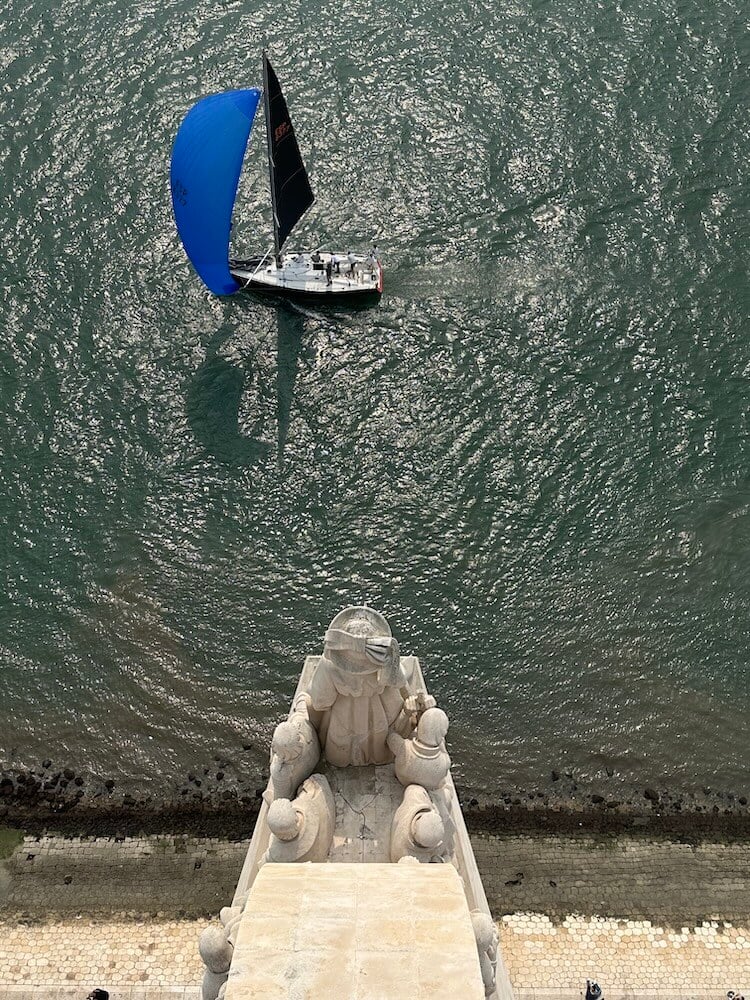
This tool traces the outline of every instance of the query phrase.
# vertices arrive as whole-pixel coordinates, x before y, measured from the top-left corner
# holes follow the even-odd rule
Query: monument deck
[[[485,995],[467,901],[458,874],[451,865],[389,864],[364,864],[354,863],[264,865],[257,876],[241,920],[224,1000],[332,1000],[382,1000],[408,997],[417,1000],[484,1000]]]

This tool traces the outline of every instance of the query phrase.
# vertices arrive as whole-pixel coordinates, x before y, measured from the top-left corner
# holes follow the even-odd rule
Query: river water
[[[750,141],[748,8],[737,0],[645,0],[530,2],[241,3],[5,0],[0,28],[0,220],[4,234],[0,358],[0,764],[32,763],[44,757],[158,786],[178,772],[249,741],[262,748],[291,695],[305,654],[320,651],[323,631],[340,607],[365,600],[388,616],[405,652],[420,655],[430,687],[452,719],[450,744],[459,778],[487,791],[543,779],[553,767],[687,789],[704,784],[740,791],[750,764],[750,509],[748,411],[750,360],[747,260]],[[379,307],[355,311],[305,309],[207,294],[184,257],[171,218],[168,175],[171,141],[187,107],[207,92],[258,84],[264,39],[286,92],[318,200],[297,231],[300,245],[365,248],[376,238],[384,258],[385,292]],[[268,247],[270,219],[262,123],[251,142],[235,218],[238,254]]]

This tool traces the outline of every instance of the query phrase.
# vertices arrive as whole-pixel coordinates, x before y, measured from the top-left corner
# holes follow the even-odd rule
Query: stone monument
[[[399,647],[385,618],[368,607],[347,608],[335,617],[325,635],[324,648],[306,691],[309,696],[310,717],[317,729],[326,759],[330,764],[340,767],[388,763],[394,759],[387,742],[389,730],[402,713],[406,680],[400,664]]]
[[[422,862],[447,862],[451,860],[451,851],[446,841],[446,829],[442,818],[431,799],[427,790],[419,785],[413,784],[405,788],[402,803],[394,815],[391,833],[390,852],[391,861],[396,863],[406,856],[410,856]]]
[[[221,928],[206,929],[199,950],[206,966],[201,1000],[288,1000],[303,995],[310,1000],[351,1000],[363,996],[391,1000],[420,995],[435,1000],[514,1000],[498,948],[498,941],[450,773],[451,761],[445,745],[449,719],[428,692],[417,657],[402,655],[385,617],[370,608],[358,605],[337,613],[325,634],[322,655],[306,658],[288,718],[275,728],[271,748],[270,777],[233,903],[221,910]]]
[[[323,775],[315,774],[304,781],[297,796],[293,801],[277,798],[270,805],[267,818],[271,836],[265,858],[265,862],[325,862],[330,849],[335,821],[335,804],[329,783]]]
[[[310,721],[308,710],[309,697],[302,695],[296,699],[292,712],[288,719],[277,726],[274,732],[271,745],[270,776],[269,784],[262,797],[270,804],[276,798],[293,799],[301,783],[313,773],[320,759],[320,744],[317,731]]]

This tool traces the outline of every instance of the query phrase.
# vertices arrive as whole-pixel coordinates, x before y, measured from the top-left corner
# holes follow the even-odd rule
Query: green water
[[[12,2],[5,5],[0,32],[3,277],[0,304],[0,764],[46,758],[154,784],[251,738],[261,747],[292,693],[304,654],[318,650],[328,620],[345,604],[366,600],[388,615],[405,652],[420,655],[432,690],[452,717],[450,742],[458,779],[493,791],[509,782],[536,782],[555,766],[684,788],[705,783],[740,791],[749,766],[750,489],[748,479],[748,165],[750,150],[747,9],[733,1],[585,2],[319,4]],[[385,292],[380,307],[355,313],[302,309],[206,294],[185,259],[171,220],[168,181],[170,144],[185,109],[208,91],[257,84],[264,37],[288,97],[318,200],[299,230],[299,244],[365,248],[376,236],[385,260]],[[267,248],[270,222],[261,130],[251,144],[235,222],[238,254]]]

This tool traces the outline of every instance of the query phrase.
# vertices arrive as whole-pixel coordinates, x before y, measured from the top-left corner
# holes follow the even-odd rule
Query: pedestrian
[[[601,988],[596,981],[591,981],[587,979],[586,984],[587,982],[586,996],[585,1000],[603,1000],[603,996]]]
[[[107,990],[100,988],[95,988],[87,995],[87,1000],[109,1000],[109,993]]]

